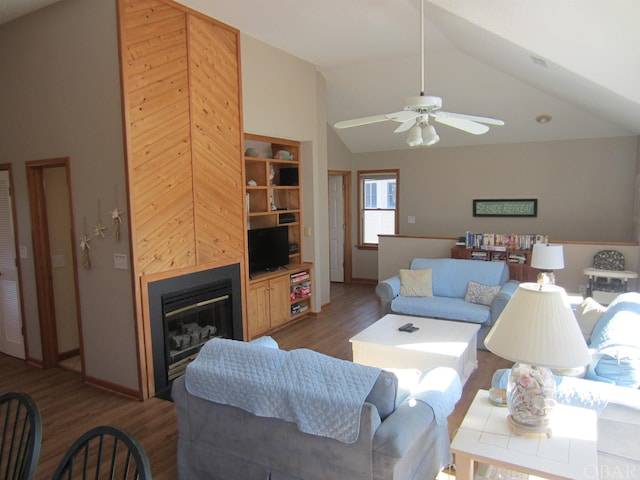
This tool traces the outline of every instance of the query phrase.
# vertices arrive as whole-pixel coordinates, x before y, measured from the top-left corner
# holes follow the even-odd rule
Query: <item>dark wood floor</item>
[[[136,435],[147,451],[155,480],[176,480],[175,467],[177,432],[173,403],[155,398],[142,402],[133,400],[83,384],[79,375],[59,368],[43,370],[29,366],[23,361],[0,354],[0,391],[21,391],[29,393],[39,405],[43,420],[43,441],[37,479],[50,479],[54,469],[66,450],[77,437],[93,426],[108,424],[121,426]],[[381,312],[373,286],[332,284],[331,303],[319,317],[306,319],[273,334],[282,349],[308,348],[346,360],[352,360],[351,347],[348,339],[380,318]],[[508,366],[507,362],[487,352],[479,351],[479,367],[469,379],[454,413],[449,417],[450,433],[454,433],[478,388],[488,388],[494,369]]]

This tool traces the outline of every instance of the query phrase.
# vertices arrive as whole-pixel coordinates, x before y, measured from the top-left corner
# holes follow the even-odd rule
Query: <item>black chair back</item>
[[[37,405],[30,396],[24,393],[11,392],[0,395],[0,431],[1,435],[0,442],[0,478],[4,480],[29,480],[34,479],[41,447],[42,435],[42,425],[41,416]]]
[[[99,426],[88,431],[75,441],[65,455],[54,473],[53,480],[92,479],[151,480],[151,471],[148,458],[142,446],[134,436],[122,429],[111,426]]]

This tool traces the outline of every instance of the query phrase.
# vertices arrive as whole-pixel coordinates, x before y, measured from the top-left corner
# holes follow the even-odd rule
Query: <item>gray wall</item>
[[[637,137],[610,138],[469,147],[429,148],[352,155],[352,170],[354,174],[352,228],[357,231],[356,170],[382,168],[400,168],[400,234],[455,237],[469,230],[479,232],[545,233],[553,240],[632,242],[637,240],[636,230],[640,219],[633,221],[639,144]],[[472,200],[483,198],[538,198],[538,216],[534,218],[484,218],[472,216]],[[354,278],[377,279],[377,252],[353,249]],[[329,135],[329,152],[335,152],[335,157],[329,156],[329,168],[346,163],[336,135]],[[407,216],[416,216],[416,224],[408,224]]]
[[[19,245],[27,247],[28,257],[20,260],[25,321],[28,334],[28,352],[31,359],[40,360],[42,356],[36,296],[31,230],[25,162],[60,157],[70,157],[71,183],[75,229],[79,236],[85,231],[84,218],[90,235],[98,216],[98,199],[101,199],[103,223],[109,223],[111,210],[117,199],[121,210],[126,210],[126,192],[115,0],[64,0],[43,9],[0,26],[0,161],[13,163],[18,241]],[[112,242],[110,238],[92,240],[91,270],[78,269],[86,372],[88,377],[138,391],[138,380],[131,275],[129,270],[114,270],[113,253],[129,254],[129,232],[125,223],[120,242]],[[74,252],[80,266],[79,237]]]

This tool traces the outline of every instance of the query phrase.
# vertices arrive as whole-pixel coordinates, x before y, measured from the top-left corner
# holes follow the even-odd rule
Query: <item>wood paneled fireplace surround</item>
[[[125,137],[128,213],[131,230],[131,256],[135,293],[136,327],[140,399],[146,399],[156,394],[155,336],[149,314],[151,309],[162,308],[150,304],[148,286],[158,281],[207,272],[214,268],[236,265],[240,273],[239,282],[233,282],[232,291],[246,292],[246,219],[244,187],[243,136],[241,91],[239,31],[170,0],[118,0],[119,39]],[[193,335],[195,341],[194,321],[185,320],[168,340],[182,356],[183,344]],[[212,327],[223,328],[215,323],[198,333],[205,336],[210,334]],[[232,336],[240,338],[247,333],[234,327]],[[243,321],[241,314],[239,321],[234,315],[233,325]],[[204,284],[218,283],[207,278]],[[240,295],[232,293],[235,302]]]

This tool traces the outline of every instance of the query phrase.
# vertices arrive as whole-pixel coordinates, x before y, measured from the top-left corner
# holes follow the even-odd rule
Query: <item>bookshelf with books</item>
[[[497,233],[476,233],[466,232],[465,239],[465,245],[457,245],[451,249],[451,258],[466,259],[482,261],[502,261],[508,264],[510,278],[522,282],[536,282],[538,270],[530,266],[533,244],[541,242],[547,242],[548,238],[544,235],[535,234]]]

